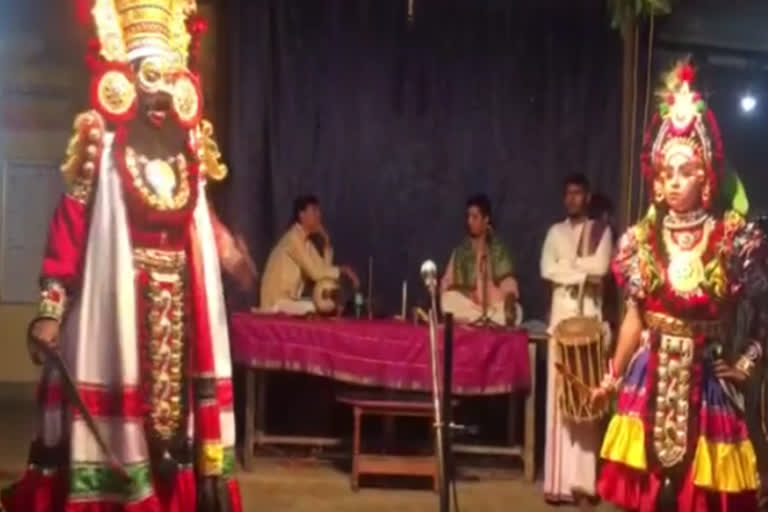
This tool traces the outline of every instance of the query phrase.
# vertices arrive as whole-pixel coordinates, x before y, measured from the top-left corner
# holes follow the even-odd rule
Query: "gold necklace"
[[[663,227],[663,239],[669,258],[667,273],[669,281],[674,290],[684,296],[689,296],[698,290],[705,277],[704,272],[704,266],[701,258],[706,248],[714,223],[711,218],[707,218],[702,227],[701,238],[691,246],[684,248],[677,243],[672,235],[673,230]]]

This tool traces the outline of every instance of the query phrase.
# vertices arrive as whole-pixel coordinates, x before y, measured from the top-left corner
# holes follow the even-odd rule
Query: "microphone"
[[[437,480],[438,484],[439,508],[440,512],[449,512],[450,505],[448,492],[446,484],[445,449],[444,439],[445,427],[443,416],[444,411],[442,406],[438,365],[439,357],[437,335],[437,307],[436,303],[437,271],[436,264],[431,260],[427,260],[422,263],[420,271],[422,278],[429,293],[431,305],[429,312],[429,359],[431,372],[432,394],[435,433],[434,437],[435,451],[438,461],[438,471]]]
[[[431,260],[425,260],[421,266],[421,276],[424,281],[426,287],[432,292],[433,292],[437,284],[437,268],[435,263]]]

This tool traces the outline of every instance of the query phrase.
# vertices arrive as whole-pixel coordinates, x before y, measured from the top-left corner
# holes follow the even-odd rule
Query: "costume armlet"
[[[744,352],[735,363],[735,368],[748,376],[751,375],[758,361],[762,358],[763,352],[762,348],[759,342],[753,340],[747,347]]]
[[[41,297],[37,318],[47,318],[61,321],[65,311],[67,297],[65,288],[61,283],[55,280],[46,280],[41,289]]]
[[[197,138],[197,152],[201,167],[201,172],[209,179],[215,181],[223,180],[226,176],[228,171],[227,167],[221,161],[221,154],[217,143],[214,137],[214,131],[212,123],[207,120],[202,120],[199,126],[196,134]]]
[[[104,131],[104,122],[101,116],[95,111],[89,111],[77,116],[74,123],[74,132],[68,144],[65,160],[61,167],[67,190],[67,195],[84,204],[88,202],[90,198],[94,179],[97,171],[102,151]]]

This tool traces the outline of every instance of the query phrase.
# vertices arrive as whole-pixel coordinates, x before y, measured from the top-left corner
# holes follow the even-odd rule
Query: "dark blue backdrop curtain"
[[[408,277],[411,290],[421,290],[417,271],[423,259],[432,258],[442,267],[463,233],[464,199],[474,192],[487,192],[493,203],[497,232],[507,241],[517,260],[524,305],[529,316],[545,317],[549,293],[538,272],[540,249],[547,227],[561,217],[561,181],[568,172],[586,172],[598,189],[615,198],[619,179],[620,42],[599,2],[455,0],[415,0],[414,23],[408,24],[407,0],[229,0],[232,61],[229,157],[233,175],[224,192],[226,216],[248,235],[257,261],[262,267],[271,245],[289,223],[291,202],[295,195],[310,192],[319,195],[339,262],[355,265],[364,280],[368,257],[374,256],[374,293],[379,314],[392,314],[399,310],[401,281]]]

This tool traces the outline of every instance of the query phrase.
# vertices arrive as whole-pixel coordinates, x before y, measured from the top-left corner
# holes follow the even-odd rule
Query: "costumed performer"
[[[62,171],[68,187],[52,218],[42,269],[40,309],[30,328],[30,353],[43,367],[39,391],[40,429],[31,447],[28,469],[22,478],[2,493],[2,505],[8,512],[237,512],[242,509],[238,486],[233,477],[235,431],[228,331],[221,280],[221,269],[238,274],[240,282],[254,282],[249,259],[209,209],[205,185],[226,176],[210,123],[202,119],[202,94],[194,63],[206,22],[196,14],[195,0],[81,0],[78,6],[85,19],[93,18],[97,38],[91,48],[91,109],[77,117]],[[103,451],[84,416],[73,410],[65,380],[50,355],[57,350],[107,449]],[[121,479],[106,451],[110,451],[128,476]]]
[[[748,435],[740,386],[763,357],[764,340],[760,325],[751,325],[748,343],[736,347],[723,333],[733,301],[749,291],[750,283],[765,277],[765,244],[763,232],[734,209],[732,198],[718,196],[718,186],[722,184],[723,151],[715,117],[694,85],[694,70],[688,63],[680,63],[666,76],[658,108],[646,132],[642,160],[643,173],[650,182],[651,204],[645,217],[622,236],[613,265],[618,282],[627,295],[627,310],[620,329],[616,351],[601,387],[593,392],[594,400],[603,400],[612,392],[618,392],[617,407],[604,439],[600,456],[605,460],[597,488],[602,498],[627,510],[646,512],[748,512],[756,510],[758,481],[755,451]]]

